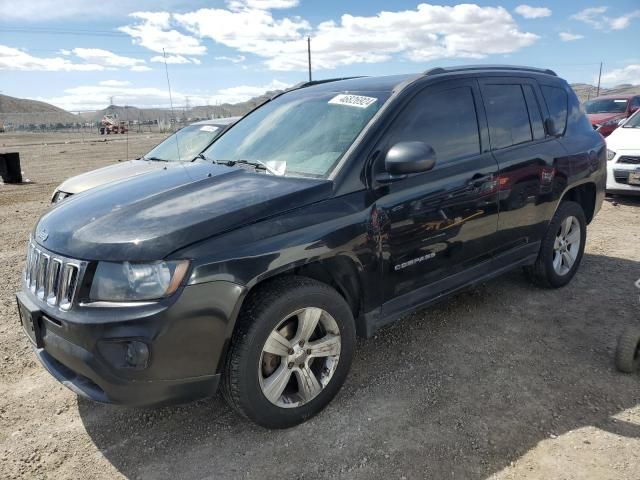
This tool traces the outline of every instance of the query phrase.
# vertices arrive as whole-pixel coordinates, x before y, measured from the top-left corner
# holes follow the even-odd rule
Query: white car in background
[[[53,194],[51,202],[55,204],[68,197],[105,184],[124,180],[139,175],[162,169],[178,167],[185,162],[191,162],[223,132],[231,125],[235,123],[241,117],[229,117],[197,122],[182,128],[168,137],[141,158],[118,163],[69,178],[57,187]]]
[[[607,182],[606,189],[607,193],[626,195],[640,195],[640,109],[628,119],[621,121],[620,127],[615,130],[606,138],[607,148]]]

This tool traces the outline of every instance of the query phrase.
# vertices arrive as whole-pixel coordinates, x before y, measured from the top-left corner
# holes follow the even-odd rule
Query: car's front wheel
[[[331,401],[342,385],[350,368],[355,342],[355,328],[350,308],[342,297],[330,286],[308,278],[292,276],[279,278],[257,288],[244,305],[230,347],[225,367],[223,386],[224,397],[235,410],[261,425],[270,428],[285,428],[301,423],[319,412]]]

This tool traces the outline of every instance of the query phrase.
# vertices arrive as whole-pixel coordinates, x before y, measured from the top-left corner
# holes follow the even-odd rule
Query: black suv
[[[199,160],[182,168],[151,173],[88,191],[51,208],[37,223],[29,243],[23,290],[17,295],[21,320],[41,362],[55,377],[78,394],[102,402],[136,405],[164,404],[212,395],[220,385],[229,405],[264,427],[288,427],[310,418],[328,404],[346,378],[354,352],[356,334],[365,337],[411,310],[517,267],[523,267],[532,280],[547,287],[560,287],[572,280],[583,255],[587,226],[601,206],[605,190],[606,154],[604,138],[594,132],[569,85],[549,70],[502,66],[440,68],[418,75],[344,79],[307,84],[277,96],[250,113],[215,141]]]

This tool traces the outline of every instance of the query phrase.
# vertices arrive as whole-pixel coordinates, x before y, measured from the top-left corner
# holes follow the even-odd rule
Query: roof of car
[[[195,122],[191,125],[205,125],[226,126],[232,124],[238,121],[242,117],[237,116],[233,117],[229,117],[212,119]]]
[[[296,86],[292,89],[311,88],[315,91],[335,92],[340,91],[391,91],[403,84],[409,83],[420,78],[437,75],[467,73],[511,73],[515,72],[550,76],[557,77],[556,73],[549,69],[522,66],[485,64],[487,65],[467,65],[448,67],[437,67],[422,73],[406,74],[386,76],[328,79],[303,83]]]
[[[335,92],[338,91],[367,91],[371,92],[382,91],[391,91],[398,85],[406,81],[419,78],[421,74],[403,74],[401,75],[369,77],[357,77],[344,79],[328,80],[323,80],[316,82],[311,82],[300,85],[300,88],[311,88],[315,91]]]

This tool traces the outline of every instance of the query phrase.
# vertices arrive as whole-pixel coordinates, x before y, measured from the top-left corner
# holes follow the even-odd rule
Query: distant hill
[[[608,95],[640,95],[640,85],[623,84],[610,88],[600,88],[599,96]],[[571,84],[571,86],[580,100],[582,102],[596,97],[597,87],[592,85],[581,83],[577,83],[575,84]]]
[[[142,123],[152,121],[169,122],[173,115],[178,122],[193,121],[200,119],[234,116],[242,116],[281,91],[270,91],[241,103],[216,105],[195,106],[187,110],[183,108],[175,108],[172,114],[170,109],[162,108],[139,108],[131,106],[120,106],[112,105],[102,110],[73,114],[63,109],[44,102],[17,98],[0,94],[0,121],[18,126],[39,125],[43,124],[52,125],[60,124],[67,125],[99,122],[105,114],[115,114],[121,120],[136,121]],[[612,88],[600,88],[600,95],[627,95],[640,94],[640,85],[623,84]],[[571,85],[581,101],[585,101],[596,96],[597,87],[584,83],[577,83]]]
[[[263,103],[280,91],[269,91],[262,95],[240,103],[202,106],[197,106],[187,109],[180,107],[175,107],[172,113],[171,109],[149,108],[139,108],[131,106],[125,106],[111,105],[104,109],[92,112],[83,112],[79,114],[83,121],[95,122],[100,121],[105,114],[116,115],[119,119],[124,120],[144,122],[157,120],[168,123],[173,115],[179,121],[225,117],[234,116],[241,116]]]
[[[39,101],[18,98],[0,94],[0,119],[5,123],[32,123],[36,124],[45,123],[74,123],[80,121],[77,115],[72,114],[63,109],[47,103]]]

